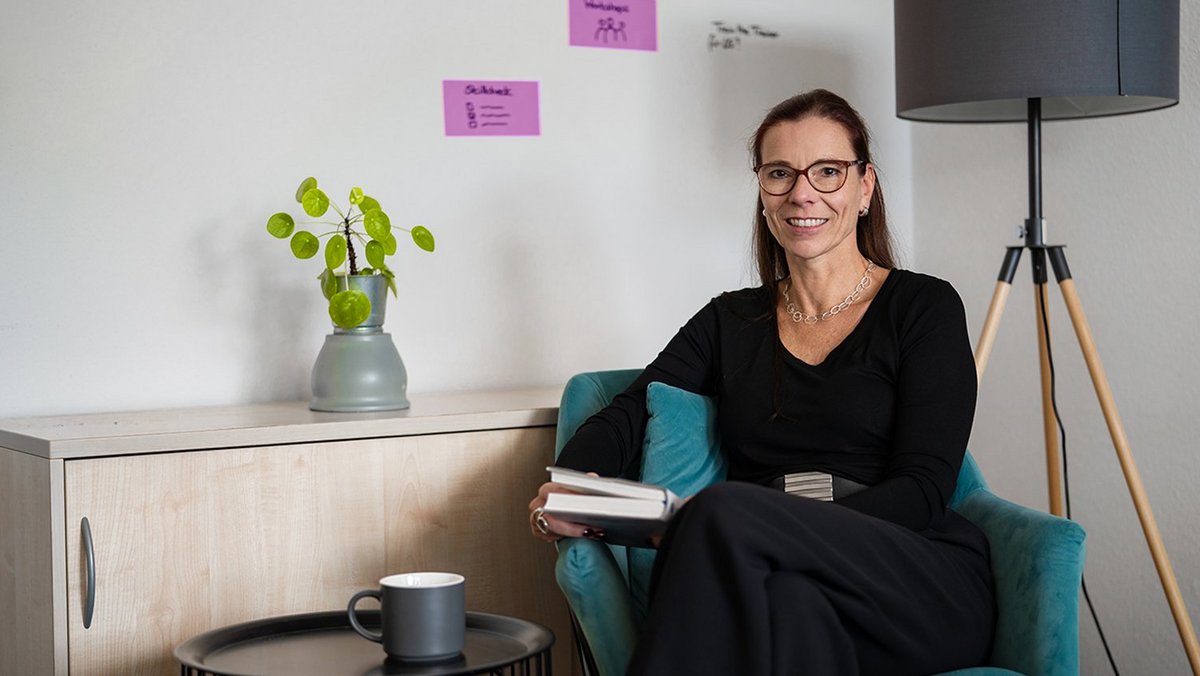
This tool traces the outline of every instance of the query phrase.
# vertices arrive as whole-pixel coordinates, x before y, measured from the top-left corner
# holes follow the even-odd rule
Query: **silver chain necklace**
[[[876,265],[869,261],[863,276],[853,291],[841,302],[819,315],[808,315],[801,311],[795,306],[790,297],[790,277],[784,289],[784,297],[786,302],[785,311],[790,315],[792,320],[796,323],[812,324],[818,321],[826,321],[840,313],[860,298],[864,290],[870,287],[871,281],[870,275],[876,269]]]

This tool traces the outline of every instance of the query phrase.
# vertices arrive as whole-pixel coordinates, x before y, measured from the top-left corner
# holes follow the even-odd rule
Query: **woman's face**
[[[783,195],[771,195],[760,188],[760,196],[765,209],[768,226],[774,237],[787,253],[789,260],[813,261],[832,254],[849,255],[849,251],[857,251],[856,230],[859,210],[869,205],[874,186],[874,169],[868,164],[861,175],[858,166],[846,167],[846,183],[833,193],[818,192],[804,176],[798,176],[791,191]],[[761,164],[783,164],[795,171],[803,170],[822,160],[857,160],[847,132],[840,124],[821,117],[811,117],[800,120],[784,122],[771,127],[763,137],[760,160]]]

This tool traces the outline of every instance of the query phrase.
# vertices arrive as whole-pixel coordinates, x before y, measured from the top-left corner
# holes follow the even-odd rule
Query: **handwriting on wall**
[[[712,29],[708,36],[708,51],[727,50],[739,49],[750,41],[775,39],[779,36],[778,32],[768,30],[760,25],[752,24],[728,23],[724,21],[712,21]]]
[[[581,46],[656,51],[657,45],[656,0],[569,0],[569,23],[570,45]]]
[[[445,130],[446,136],[536,136],[540,134],[538,81],[481,81],[443,80]]]

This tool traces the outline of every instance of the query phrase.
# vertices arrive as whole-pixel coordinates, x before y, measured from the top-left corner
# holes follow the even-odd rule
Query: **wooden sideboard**
[[[554,549],[528,536],[527,507],[552,459],[560,387],[414,396],[411,410],[352,414],[311,412],[305,402],[0,420],[0,674],[176,674],[173,647],[193,635],[225,625],[277,615],[344,608],[351,595],[392,572],[448,569],[467,576],[467,608],[528,618],[550,627],[558,638],[552,659],[561,673],[579,672],[572,652],[569,614],[553,579]],[[82,524],[90,528],[95,576],[93,617],[85,629],[87,557]]]

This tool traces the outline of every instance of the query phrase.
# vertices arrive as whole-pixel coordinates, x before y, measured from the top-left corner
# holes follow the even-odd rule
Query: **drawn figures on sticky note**
[[[576,46],[599,47],[653,51],[657,50],[657,31],[656,0],[569,0],[569,26],[570,44]]]
[[[710,52],[716,50],[730,50],[742,48],[744,41],[778,38],[778,32],[770,31],[756,24],[745,25],[741,24],[727,24],[723,21],[713,21],[713,31],[708,36],[708,48]]]
[[[526,81],[471,81],[447,80],[443,83],[445,130],[446,136],[535,136],[540,134],[538,83]]]
[[[627,42],[627,38],[625,31],[625,21],[620,21],[618,25],[613,25],[617,22],[611,18],[602,18],[597,21],[598,27],[594,35],[594,39],[598,41],[602,40],[605,44],[609,44],[610,36],[613,41]]]

